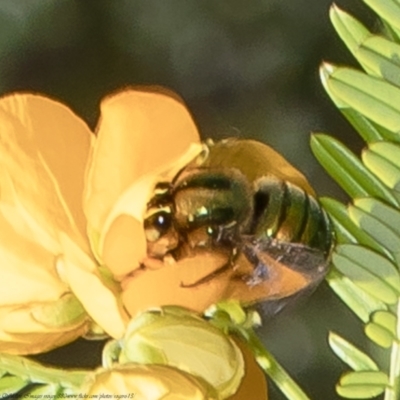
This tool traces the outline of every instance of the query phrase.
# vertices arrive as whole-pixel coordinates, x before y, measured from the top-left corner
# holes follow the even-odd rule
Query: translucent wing
[[[268,314],[275,314],[286,304],[288,300],[312,291],[324,277],[328,269],[329,263],[329,254],[317,249],[312,248],[303,244],[283,242],[276,239],[266,237],[256,239],[251,236],[244,236],[239,255],[236,262],[236,270],[230,289],[229,297],[237,299],[246,304],[262,303],[266,306],[270,303]]]

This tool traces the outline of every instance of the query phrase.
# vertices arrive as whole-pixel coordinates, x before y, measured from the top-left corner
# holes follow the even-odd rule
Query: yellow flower
[[[168,176],[193,158],[201,149],[193,122],[179,101],[167,95],[128,90],[108,98],[103,102],[97,138],[73,112],[57,102],[41,96],[29,94],[14,94],[0,99],[0,272],[0,351],[24,354],[45,351],[71,341],[88,330],[88,318],[86,313],[110,335],[117,338],[122,336],[128,319],[116,294],[115,287],[101,276],[93,252],[101,264],[106,263],[117,277],[123,271],[137,267],[146,250],[142,225],[142,213],[156,176]],[[130,192],[135,185],[141,188],[133,204],[124,205],[124,195]],[[171,134],[182,132],[189,135],[170,146]],[[146,151],[146,159],[136,157]],[[173,121],[164,127],[161,121]]]
[[[94,382],[88,382],[88,397],[96,395],[102,399],[110,398],[144,400],[218,400],[213,389],[204,382],[195,378],[194,376],[179,370],[175,368],[161,365],[151,365],[127,364],[117,366],[109,370],[99,371],[94,378]]]
[[[235,298],[247,302],[277,295],[289,295],[305,284],[293,271],[280,265],[276,266],[277,283],[262,285],[256,290],[250,290],[240,277],[247,274],[252,267],[244,258],[237,268],[221,273],[199,285],[191,283],[200,282],[227,263],[226,255],[208,252],[170,264],[147,258],[143,221],[147,203],[157,182],[170,180],[203,150],[195,124],[183,103],[175,94],[156,88],[124,90],[108,97],[101,103],[101,115],[95,136],[71,110],[57,102],[41,96],[29,94],[14,94],[0,99],[0,271],[0,351],[19,353],[34,353],[51,349],[74,339],[87,331],[89,317],[113,338],[122,338],[128,319],[152,307],[178,305],[200,312],[222,299]],[[289,172],[294,170],[275,152],[269,149],[271,160]],[[111,279],[100,273],[99,265],[111,272]]]

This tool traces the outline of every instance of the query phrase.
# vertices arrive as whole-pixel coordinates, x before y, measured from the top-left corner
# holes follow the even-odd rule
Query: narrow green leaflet
[[[397,316],[392,313],[388,311],[376,311],[372,316],[372,321],[377,324],[383,327],[393,334],[393,336],[396,336]]]
[[[353,17],[335,6],[332,6],[330,14],[331,20],[337,32],[351,52],[368,74],[383,78],[396,86],[400,86],[400,45],[389,40],[381,36],[373,35],[357,20]]]
[[[383,128],[375,124],[367,118],[360,113],[353,109],[347,106],[340,107],[341,112],[360,135],[366,142],[375,142],[380,141],[385,139],[390,140],[400,140],[400,138],[391,132],[383,129]],[[328,93],[330,96],[332,94]]]
[[[379,78],[366,75],[365,73],[349,68],[336,67],[329,64],[324,64],[322,68],[322,77],[324,80],[324,86],[328,88],[329,92],[349,106],[353,108],[379,125],[395,133],[400,132],[400,89],[385,81]]]
[[[395,303],[400,292],[400,273],[394,264],[384,257],[369,249],[359,245],[338,245],[335,250],[335,254],[347,259],[352,262],[355,269],[354,273],[357,275],[357,271],[361,268],[364,271],[371,274],[373,280],[375,276],[386,284],[389,285],[396,298]]]
[[[390,348],[393,344],[396,337],[397,319],[396,315],[388,311],[378,311],[372,314],[371,320],[365,327],[365,334],[373,341],[380,346],[384,348]]]
[[[390,348],[392,345],[395,338],[392,332],[378,324],[373,322],[369,322],[365,327],[365,334],[374,342],[380,346],[384,348]]]
[[[389,206],[381,201],[373,198],[354,199],[354,205],[358,208],[372,215],[381,222],[391,229],[395,233],[400,237],[400,214],[399,209]]]
[[[371,398],[384,394],[384,400],[400,400],[400,345],[398,341],[400,288],[400,76],[400,0],[363,0],[382,18],[383,30],[377,34],[372,33],[361,23],[353,17],[335,6],[331,7],[330,18],[338,34],[365,72],[324,63],[320,70],[321,81],[326,91],[338,108],[367,143],[369,147],[362,152],[362,162],[340,143],[320,135],[311,145],[314,153],[326,170],[353,199],[353,204],[347,207],[331,199],[321,200],[330,215],[334,225],[338,245],[332,256],[333,267],[327,278],[328,283],[365,324],[364,330],[367,337],[381,347],[390,349],[389,375],[379,371],[377,366],[370,357],[342,338],[335,336],[330,337],[330,344],[335,353],[355,371],[342,376],[336,388],[341,397],[358,399]],[[368,303],[367,308],[362,307],[363,297]],[[374,297],[378,303],[373,307]],[[397,313],[393,312],[397,303]]]
[[[384,20],[388,22],[390,26],[391,26],[395,29],[400,30],[400,5],[397,1],[393,0],[362,0],[372,9]]]
[[[377,143],[373,143],[369,145],[368,149],[364,150],[362,154],[362,158],[363,162],[371,172],[372,172],[390,188],[400,193],[400,148],[397,144],[386,142],[379,142]]]
[[[336,250],[333,255],[333,262],[336,268],[354,282],[358,286],[370,295],[387,304],[391,305],[395,304],[397,300],[398,292],[382,279],[378,273],[373,273],[365,268],[361,260],[357,260],[350,256],[341,254]]]
[[[357,58],[356,54],[360,46],[371,34],[360,22],[350,15],[342,10],[337,6],[334,3],[330,10],[330,18],[333,25],[336,31],[340,37],[346,45],[352,54]]]
[[[388,142],[381,142],[379,143],[374,143],[369,145],[369,149],[377,154],[381,156],[390,162],[394,165],[400,168],[400,146],[397,144],[392,143]]]
[[[355,346],[337,334],[330,331],[328,340],[330,346],[336,355],[345,363],[351,368],[356,371],[378,371],[379,369],[376,363],[366,354],[360,350]]]
[[[347,373],[342,376],[340,380],[341,385],[359,384],[363,384],[384,385],[388,385],[388,378],[386,374],[380,371],[357,371],[353,372]]]
[[[386,81],[400,88],[400,58],[399,60],[400,52],[400,45],[392,42],[380,36],[372,36],[366,40],[359,48],[356,54],[357,59],[367,72],[371,74],[382,78]]]
[[[334,3],[333,3],[330,9],[329,15],[331,22],[340,38],[341,38],[351,52],[355,51],[364,40],[371,35],[368,29],[360,22],[355,18],[343,10]]]
[[[355,206],[349,206],[349,216],[358,226],[380,243],[385,246],[392,255],[394,261],[398,264],[400,264],[400,236],[389,226],[376,217]]]
[[[397,205],[398,201],[389,189],[364,166],[358,157],[357,157],[345,146],[340,142],[327,135],[319,134],[314,134],[311,139],[311,149],[318,160],[327,171],[350,196],[354,198],[372,196],[380,198],[392,204]]]
[[[329,285],[348,307],[366,324],[370,319],[370,315],[377,310],[387,310],[385,303],[370,295],[337,270],[335,268],[331,268],[326,278]]]
[[[388,384],[388,376],[382,372],[376,371],[362,371],[360,372],[350,372],[343,375],[336,387],[338,394],[343,397],[355,399],[364,399],[376,397],[384,392]]]
[[[385,247],[377,243],[374,239],[359,228],[349,217],[346,206],[338,201],[330,198],[319,198],[320,201],[324,208],[329,214],[333,222],[336,236],[336,242],[341,244],[348,243],[358,243],[370,248],[386,256],[391,257],[389,252],[385,248]]]
[[[384,139],[387,135],[386,131],[381,132],[382,128],[378,125],[376,125],[362,114],[352,108],[342,100],[335,96],[330,90],[327,84],[329,75],[323,65],[320,70],[321,81],[326,91],[336,106],[343,114],[346,118],[366,142],[375,142]],[[389,136],[393,136],[393,133],[389,132]]]

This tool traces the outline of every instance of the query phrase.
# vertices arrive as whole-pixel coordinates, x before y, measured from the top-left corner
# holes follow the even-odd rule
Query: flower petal
[[[211,400],[216,399],[212,389],[195,377],[189,374],[172,367],[157,365],[128,364],[123,366],[119,365],[109,370],[100,371],[96,374],[95,379],[88,391],[90,397],[97,397],[103,395],[103,397],[111,397],[120,395],[133,396],[139,400]]]
[[[224,296],[233,272],[231,268],[223,268],[230,260],[222,255],[205,252],[194,257],[186,258],[170,265],[166,264],[161,261],[152,259],[145,260],[146,268],[136,271],[121,282],[123,290],[122,298],[123,304],[133,318],[139,313],[148,309],[165,305],[178,305],[195,311],[202,312],[211,305],[226,297]]]
[[[111,208],[120,196],[131,184],[144,175],[161,168],[177,158],[189,148],[190,144],[200,142],[197,129],[189,113],[181,100],[174,94],[156,87],[143,90],[126,90],[106,98],[101,105],[101,117],[98,129],[98,139],[91,157],[90,166],[88,171],[84,202],[84,209],[90,225],[97,231],[101,230]]]
[[[229,400],[247,400],[253,398],[256,393],[257,400],[268,400],[266,376],[257,363],[253,355],[245,344],[238,339],[234,338],[234,340],[242,352],[245,364],[245,375],[237,392],[233,396],[229,397]]]
[[[1,273],[0,292],[0,306],[30,303],[33,301],[55,301],[64,293],[68,291],[67,285],[60,280],[55,269],[55,256],[41,245],[17,233],[12,225],[0,214],[0,256],[1,264],[0,269]]]
[[[50,214],[59,216],[62,209],[70,219],[74,220],[83,235],[86,231],[86,220],[83,213],[82,200],[85,170],[89,152],[93,142],[94,136],[82,120],[77,117],[72,111],[65,106],[51,99],[37,95],[29,94],[15,94],[0,98],[0,157],[2,168],[6,168],[14,179],[19,195],[29,196],[32,204],[29,204],[29,209],[36,218],[41,214],[46,218]],[[33,203],[43,210],[34,209]]]
[[[170,181],[178,172],[198,155],[202,151],[203,146],[196,143],[192,143],[185,152],[174,159],[168,164],[145,175],[140,178],[128,188],[119,198],[113,206],[105,222],[98,241],[98,248],[95,253],[101,255],[101,260],[114,274],[117,279],[139,267],[140,263],[147,253],[147,248],[145,235],[143,225],[143,220],[147,204],[156,184],[161,181]]]
[[[99,273],[97,266],[90,257],[86,254],[66,235],[61,233],[60,238],[65,256],[59,256],[59,267],[62,271],[61,275],[65,277],[69,284],[72,291],[81,302],[88,313],[95,322],[111,336],[118,339],[123,335],[128,319],[124,312],[118,299],[111,289],[106,286]]]
[[[78,323],[63,327],[53,328],[39,322],[32,316],[32,311],[37,307],[41,307],[43,303],[24,308],[22,307],[0,307],[0,352],[14,354],[34,354],[50,350],[68,343],[76,339],[82,335],[87,331],[88,327],[87,321],[83,320]]]

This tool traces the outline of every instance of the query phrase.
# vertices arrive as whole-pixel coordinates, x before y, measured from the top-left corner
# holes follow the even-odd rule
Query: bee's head
[[[145,229],[148,242],[149,255],[161,257],[167,252],[176,248],[180,245],[187,246],[192,249],[222,246],[232,246],[232,242],[248,223],[251,217],[252,209],[251,189],[247,181],[241,173],[234,169],[220,169],[195,168],[185,170],[176,178],[171,189],[156,201],[151,200],[145,221]]]

